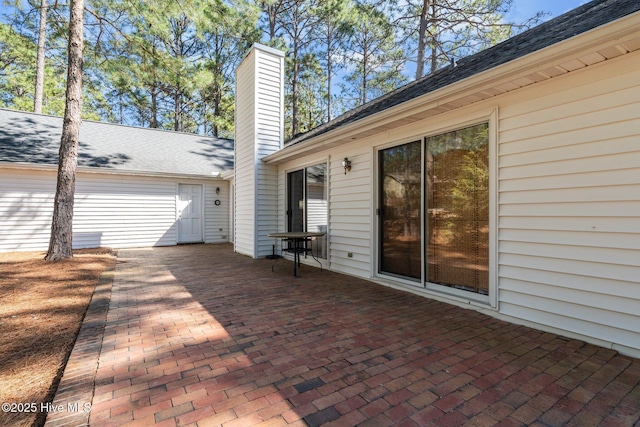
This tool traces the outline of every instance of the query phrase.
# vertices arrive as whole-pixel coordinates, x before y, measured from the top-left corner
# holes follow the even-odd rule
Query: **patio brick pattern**
[[[54,402],[86,401],[86,386],[94,387],[89,422],[91,426],[347,426],[598,426],[632,426],[640,423],[640,361],[608,349],[498,320],[480,313],[306,265],[293,278],[291,262],[280,260],[271,272],[272,260],[256,260],[234,253],[230,245],[192,245],[175,247],[119,251],[109,306],[87,317],[91,327],[76,342],[77,352],[72,355]],[[49,414],[48,425],[83,425],[87,420],[67,414]],[[97,352],[94,342],[102,337],[101,348]],[[109,295],[102,287],[98,295]]]

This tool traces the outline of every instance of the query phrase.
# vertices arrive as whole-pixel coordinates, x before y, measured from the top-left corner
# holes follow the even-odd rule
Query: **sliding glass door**
[[[302,169],[287,173],[287,230],[293,232],[300,231],[320,232],[327,233],[328,217],[327,190],[326,180],[327,166],[325,162]],[[327,235],[313,238],[311,244],[314,257],[327,259]]]
[[[428,137],[421,141],[401,145],[379,151],[379,272],[423,281],[425,286],[440,286],[487,295],[489,286],[489,127],[487,123],[472,126]]]

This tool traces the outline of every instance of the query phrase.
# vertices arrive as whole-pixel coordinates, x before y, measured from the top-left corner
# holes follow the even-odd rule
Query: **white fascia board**
[[[231,170],[226,171],[218,174],[220,178],[226,180],[230,180],[234,179],[235,175],[235,169],[231,169]]]
[[[154,177],[177,178],[202,179],[212,179],[217,180],[222,179],[222,173],[213,171],[211,175],[189,174],[169,173],[128,170],[114,169],[108,169],[89,167],[78,166],[76,172],[99,174],[118,175],[139,176]],[[25,170],[57,171],[59,167],[52,165],[45,165],[24,163],[0,162],[0,168],[20,169]]]
[[[29,170],[50,170],[57,171],[58,167],[53,165],[37,164],[10,162],[2,161],[4,162],[0,162],[0,168],[18,169]]]

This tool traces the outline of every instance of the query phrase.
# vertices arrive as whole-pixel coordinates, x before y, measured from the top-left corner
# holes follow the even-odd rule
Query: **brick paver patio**
[[[315,426],[320,425],[351,426],[520,426],[634,426],[640,422],[640,360],[619,355],[615,351],[497,320],[488,316],[346,276],[303,265],[299,278],[292,277],[292,263],[280,260],[272,273],[269,259],[255,260],[233,253],[231,245],[196,245],[152,249],[120,250],[112,290],[104,282],[97,291],[53,404],[91,404],[90,411],[62,411],[48,416],[48,425],[137,426]]]

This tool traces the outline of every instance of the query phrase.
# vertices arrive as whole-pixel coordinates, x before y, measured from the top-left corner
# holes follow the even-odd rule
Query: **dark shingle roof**
[[[400,104],[498,66],[532,53],[640,10],[640,0],[595,0],[548,21],[481,52],[459,60],[455,67],[449,66],[399,88],[369,102],[288,141],[286,146],[294,145]]]
[[[82,167],[90,167],[141,173],[166,174],[179,174],[208,176],[232,169],[234,152],[233,141],[229,140],[184,133],[126,126],[90,121],[83,121],[80,130],[78,165]],[[0,109],[0,162],[20,163],[46,165],[57,165],[62,126],[62,118],[10,110]]]

